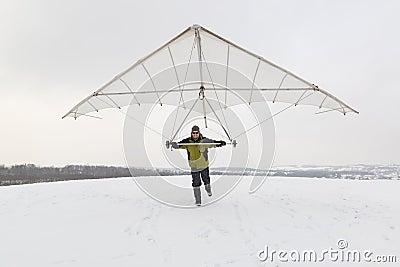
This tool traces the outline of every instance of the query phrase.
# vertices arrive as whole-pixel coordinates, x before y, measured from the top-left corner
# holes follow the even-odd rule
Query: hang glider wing
[[[205,110],[199,106],[193,106],[193,111],[208,113],[221,109],[244,103],[249,104],[265,101],[288,103],[294,105],[311,105],[320,108],[320,112],[337,111],[344,114],[358,112],[328,92],[267,60],[262,57],[250,52],[198,25],[193,25],[161,47],[139,61],[84,99],[63,116],[77,118],[83,115],[91,116],[91,113],[108,108],[119,108],[129,105],[155,104],[170,105],[187,108],[201,96],[201,87],[209,102],[209,108]]]

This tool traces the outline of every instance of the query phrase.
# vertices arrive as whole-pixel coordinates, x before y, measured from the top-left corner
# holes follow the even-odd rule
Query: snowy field
[[[400,259],[400,181],[366,181],[299,178],[275,178],[268,179],[257,193],[251,195],[247,193],[250,180],[243,180],[232,193],[213,205],[194,209],[179,209],[160,204],[140,191],[131,178],[77,181],[4,187],[0,188],[0,267],[28,266],[239,266],[398,266]],[[269,250],[300,251],[313,250],[320,255],[323,250],[338,249],[337,243],[340,238],[348,242],[348,249],[373,252],[372,258],[377,255],[397,255],[397,263],[361,263],[333,262],[328,259],[322,263],[293,262],[289,259],[286,264],[276,259],[261,262],[259,252],[268,246]]]

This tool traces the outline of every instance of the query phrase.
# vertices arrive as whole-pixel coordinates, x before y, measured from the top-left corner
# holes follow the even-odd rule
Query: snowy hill
[[[318,255],[331,248],[338,250],[338,240],[343,239],[348,242],[348,250],[372,251],[372,260],[377,255],[396,255],[397,263],[368,263],[368,266],[396,266],[400,259],[400,182],[391,180],[377,181],[342,180],[303,178],[275,178],[268,179],[257,193],[251,195],[247,194],[250,181],[245,178],[232,193],[213,205],[194,209],[182,209],[170,207],[159,203],[145,195],[130,178],[61,182],[4,187],[0,187],[0,266],[169,266],[309,266],[317,263],[280,262],[275,254],[274,263],[269,259],[263,262],[258,258],[266,255],[259,252],[268,247],[269,251],[315,250]],[[334,262],[327,259],[317,266],[354,266],[352,262]],[[365,266],[365,261],[356,265]]]

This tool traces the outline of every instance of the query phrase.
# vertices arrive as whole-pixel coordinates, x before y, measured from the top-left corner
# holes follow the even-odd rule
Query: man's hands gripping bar
[[[221,147],[227,145],[233,145],[233,147],[236,147],[237,143],[236,140],[232,140],[234,141],[228,143],[222,140],[219,141],[211,142],[191,143],[179,143],[170,141],[166,141],[166,146],[168,150],[171,147],[175,149],[179,149],[180,146],[201,146],[214,145],[217,147]]]

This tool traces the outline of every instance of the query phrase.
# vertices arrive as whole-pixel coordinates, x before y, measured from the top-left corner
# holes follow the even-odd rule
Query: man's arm
[[[184,139],[178,142],[172,142],[171,144],[172,148],[177,149],[187,149],[187,145],[180,145],[180,143],[188,143],[189,141],[189,139],[187,138],[185,139]]]
[[[205,137],[202,142],[203,144],[206,143],[218,143],[217,145],[213,144],[214,145],[207,145],[204,147],[208,148],[212,148],[224,146],[226,145],[226,142],[221,140],[219,141],[210,139]]]

